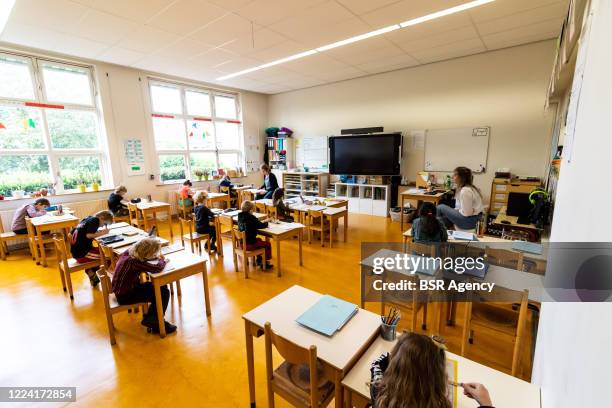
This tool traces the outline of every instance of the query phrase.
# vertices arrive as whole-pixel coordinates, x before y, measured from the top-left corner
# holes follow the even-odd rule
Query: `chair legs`
[[[59,266],[58,264],[58,269],[60,276],[62,284],[63,291],[66,292],[67,290],[66,284],[66,280],[63,270]]]
[[[107,309],[107,323],[109,332],[110,342],[111,345],[116,345],[115,330],[112,315],[112,313],[110,313]]]

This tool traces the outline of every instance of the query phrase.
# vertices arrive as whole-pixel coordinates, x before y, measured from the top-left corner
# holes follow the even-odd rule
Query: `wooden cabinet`
[[[304,196],[318,196],[325,197],[327,194],[327,189],[329,182],[329,173],[293,172],[287,171],[282,173],[282,185],[285,191],[287,197],[294,197],[301,194]]]
[[[490,201],[490,206],[489,214],[497,214],[503,207],[507,206],[509,193],[511,192],[524,193],[530,193],[532,190],[541,185],[541,181],[522,181],[518,179],[509,179],[495,178],[492,183]]]

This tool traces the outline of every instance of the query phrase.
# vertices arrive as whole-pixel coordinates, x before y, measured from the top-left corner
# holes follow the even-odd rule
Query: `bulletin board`
[[[455,168],[459,166],[464,166],[469,168],[476,173],[481,173],[486,171],[488,152],[489,140],[491,128],[487,126],[479,126],[481,127],[438,129],[430,129],[425,131],[425,163],[424,170],[429,171],[451,172]]]
[[[328,165],[329,161],[328,154],[328,136],[303,136],[305,137],[296,138],[296,161],[299,165],[312,169],[328,171]]]

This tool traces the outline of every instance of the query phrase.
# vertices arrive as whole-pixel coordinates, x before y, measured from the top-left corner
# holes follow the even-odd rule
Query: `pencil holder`
[[[384,340],[389,341],[393,341],[396,339],[397,333],[397,324],[398,323],[391,325],[385,323],[381,323],[381,336]]]

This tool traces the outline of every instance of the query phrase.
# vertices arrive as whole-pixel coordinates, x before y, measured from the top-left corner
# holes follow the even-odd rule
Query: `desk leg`
[[[281,262],[280,239],[275,237],[274,241],[275,241],[276,246],[277,262],[277,276],[280,277],[281,277],[282,273],[281,272]]]
[[[170,238],[170,242],[172,245],[173,241],[173,237],[172,222],[172,215],[170,209],[168,209],[167,214],[167,221],[169,230]]]
[[[330,242],[329,240],[330,245],[330,249],[332,248],[333,244],[334,223],[334,217],[332,216],[331,215],[329,220],[330,226],[330,228],[329,232]],[[323,240],[323,237],[322,238]]]
[[[43,267],[47,267],[46,253],[45,251],[43,237],[42,232],[40,228],[36,228],[37,237],[38,237],[40,255],[41,263]]]
[[[148,218],[147,214],[148,215],[145,211],[141,211],[143,219],[143,228],[147,233],[149,230],[149,225]]]
[[[211,315],[211,311],[209,295],[209,289],[206,264],[204,262],[202,271],[203,281],[204,294],[205,302],[205,307],[206,315],[209,316]]]
[[[344,403],[342,381],[342,376],[343,378],[342,371],[337,370],[339,371],[336,371],[334,382],[335,388],[334,393],[335,391],[335,407],[338,408],[344,408]]]
[[[404,201],[405,197],[403,195],[399,195],[401,196],[400,209],[400,229],[403,234],[404,231],[404,216],[403,218]]]
[[[217,239],[217,254],[222,257],[224,256],[223,252],[223,248],[222,233],[221,228],[222,226],[219,220],[219,217],[215,217],[215,224]]]
[[[249,322],[245,320],[245,329],[246,351],[247,361],[248,383],[249,389],[250,407],[255,408],[256,404],[255,395],[254,358],[253,343],[253,338],[251,334],[250,326]]]
[[[299,261],[299,265],[302,266],[303,264],[302,246],[303,238],[303,229],[301,229],[299,230],[298,239],[298,243]]]
[[[156,307],[159,329],[159,334],[161,338],[164,338],[166,335],[164,320],[164,313],[162,305],[161,292],[159,284],[153,281],[154,288]]]
[[[344,235],[343,239],[345,243],[347,240],[348,222],[348,209],[344,215]]]

